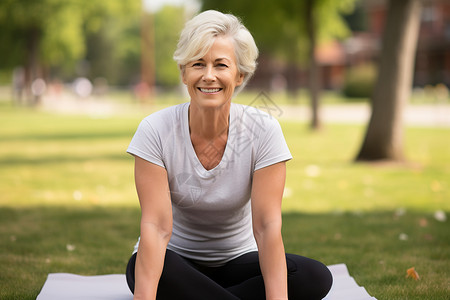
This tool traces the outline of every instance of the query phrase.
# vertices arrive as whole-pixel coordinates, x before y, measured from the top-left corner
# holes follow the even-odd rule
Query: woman
[[[127,151],[135,156],[135,181],[142,212],[140,238],[127,267],[127,280],[135,299],[289,299],[322,299],[330,289],[332,279],[329,270],[319,262],[299,256],[285,253],[281,233],[281,203],[285,180],[285,162],[292,158],[278,122],[269,115],[251,107],[231,103],[232,96],[242,89],[254,72],[258,51],[251,35],[236,17],[215,11],[205,11],[187,22],[179,41],[174,57],[179,66],[182,80],[189,92],[190,102],[168,108],[150,115],[141,122]]]

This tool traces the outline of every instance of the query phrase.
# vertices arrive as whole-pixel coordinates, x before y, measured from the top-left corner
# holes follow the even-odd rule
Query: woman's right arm
[[[135,156],[135,178],[136,188],[141,208],[140,239],[136,262],[135,273],[135,282],[134,299],[154,300],[156,297],[156,292],[163,267],[166,248],[171,236],[172,228],[172,212],[167,174],[166,170],[162,167]]]

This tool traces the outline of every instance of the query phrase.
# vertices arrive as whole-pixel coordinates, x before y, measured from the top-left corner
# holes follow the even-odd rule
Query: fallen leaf
[[[407,269],[406,274],[407,272],[406,278],[411,278],[415,280],[419,280],[420,278],[418,273],[416,272],[414,267]]]
[[[428,226],[428,222],[426,218],[421,218],[419,221],[419,226],[422,227],[426,227]]]
[[[434,239],[432,235],[430,234],[426,234],[422,237],[424,237],[424,239],[428,241],[432,241]]]

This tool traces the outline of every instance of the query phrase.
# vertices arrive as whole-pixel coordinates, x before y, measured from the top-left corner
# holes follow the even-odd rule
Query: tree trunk
[[[149,98],[152,100],[154,92],[155,84],[155,64],[154,55],[155,51],[154,38],[154,18],[153,14],[149,13],[144,13],[142,17],[141,30],[141,82],[138,87],[138,98],[143,101]]]
[[[404,160],[403,139],[403,111],[409,97],[412,84],[414,61],[420,22],[421,0],[390,0],[389,5],[387,19],[382,42],[382,50],[379,65],[379,72],[372,99],[372,114],[361,149],[356,158],[357,161],[372,161],[381,160],[400,161]]]
[[[316,130],[320,128],[321,124],[319,114],[319,104],[320,84],[319,67],[317,62],[315,53],[317,41],[316,40],[316,21],[314,15],[314,5],[315,0],[307,0],[306,3],[305,15],[306,29],[309,42],[308,56],[309,66],[309,89],[311,104],[311,129]]]
[[[26,38],[26,49],[27,53],[25,67],[25,98],[27,103],[34,106],[38,104],[40,100],[40,97],[35,96],[32,91],[31,87],[34,80],[39,77],[41,72],[40,68],[39,55],[39,49],[41,37],[41,32],[38,28],[32,27],[27,31]]]

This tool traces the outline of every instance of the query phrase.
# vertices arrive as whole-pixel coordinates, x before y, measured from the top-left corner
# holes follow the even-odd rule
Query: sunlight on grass
[[[353,162],[364,133],[364,127],[353,125],[333,125],[326,128],[322,133],[310,133],[304,124],[291,122],[282,124],[288,144],[294,157],[292,161],[288,162],[288,171],[286,187],[289,195],[284,200],[284,211],[305,211],[310,212],[388,210],[394,210],[400,207],[413,210],[430,212],[440,209],[448,211],[450,207],[450,188],[447,180],[450,169],[450,144],[446,141],[450,136],[449,129],[432,129],[408,128],[406,141],[407,157],[410,162],[404,165],[372,165]]]
[[[2,169],[0,175],[2,195],[0,205],[39,205],[43,204],[68,205],[85,205],[104,204],[137,205],[133,179],[133,159],[125,153],[126,147],[139,121],[137,119],[119,118],[96,120],[80,116],[60,116],[40,113],[32,111],[16,111],[10,110],[8,114],[1,115],[1,121],[7,123],[2,126],[0,146],[0,162]]]

